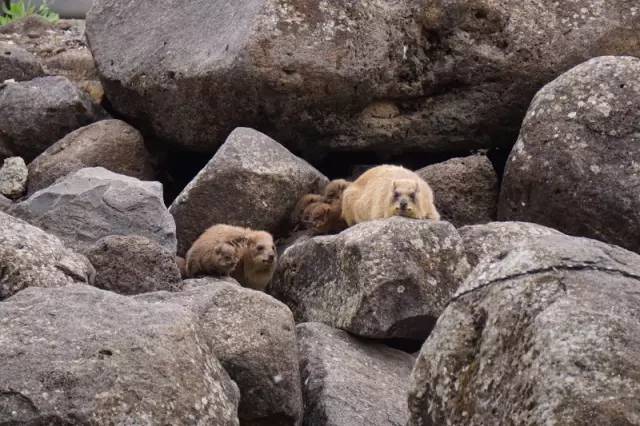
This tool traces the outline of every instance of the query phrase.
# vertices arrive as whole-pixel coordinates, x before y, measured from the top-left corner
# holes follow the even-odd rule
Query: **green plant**
[[[12,1],[8,7],[4,4],[2,4],[2,11],[4,16],[0,16],[0,26],[4,25],[27,16],[36,14],[51,22],[55,22],[59,20],[59,15],[49,9],[49,8],[45,0],[37,9],[31,2],[31,0],[21,0],[17,1]]]

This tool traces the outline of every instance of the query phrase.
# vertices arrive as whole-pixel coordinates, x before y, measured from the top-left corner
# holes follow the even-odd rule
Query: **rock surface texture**
[[[640,59],[629,57],[599,57],[575,67],[546,86],[537,94],[530,107],[518,140],[512,151],[506,169],[500,198],[499,215],[500,220],[515,220],[539,223],[572,235],[585,236],[621,246],[634,251],[640,251],[640,200],[636,190],[640,185],[640,82]]]
[[[33,55],[15,44],[0,41],[0,84],[7,80],[12,79],[16,81],[27,81],[45,75],[41,62]]]
[[[290,214],[298,200],[306,193],[317,191],[328,182],[325,177],[305,161],[295,156],[275,141],[263,134],[251,129],[239,128],[234,131],[216,154],[174,201],[170,208],[176,222],[179,243],[178,254],[184,254],[196,238],[211,225],[222,223],[267,231],[277,235],[288,231]]]
[[[126,236],[110,236],[100,239],[90,248],[86,252],[87,257],[96,270],[95,286],[107,290],[126,295],[143,293],[162,290],[173,291],[179,290],[182,286],[182,282],[179,270],[175,260],[175,254],[162,247],[156,242],[147,238],[135,235]]]
[[[241,394],[238,416],[243,425],[299,425],[302,418],[302,396],[296,344],[295,326],[291,312],[286,306],[264,293],[243,288],[230,278],[226,281],[209,278],[185,281],[184,291],[173,293],[161,292],[138,296],[139,300],[175,303],[187,307],[194,313],[197,320],[202,342],[209,345],[233,380],[238,384]]]
[[[20,198],[26,191],[28,176],[28,170],[24,160],[20,157],[9,157],[4,160],[1,168],[0,166],[0,194],[12,199]]]
[[[416,171],[431,187],[435,196],[435,203],[442,219],[450,222],[456,227],[490,222],[495,220],[498,200],[498,181],[496,173],[489,159],[483,155],[475,155],[462,158],[456,158],[440,163],[435,164]]]
[[[410,425],[471,424],[553,424],[574,425],[591,424],[628,425],[640,423],[640,329],[640,255],[593,240],[557,235],[551,235],[514,249],[497,262],[481,262],[470,275],[440,318],[434,331],[424,345],[413,371],[409,393]]]
[[[531,223],[521,222],[494,222],[485,224],[465,226],[458,229],[466,253],[466,257],[471,267],[474,267],[482,261],[498,261],[510,251],[517,247],[525,245],[537,239],[543,238],[554,235],[561,235],[563,234],[553,229]]]
[[[86,257],[67,249],[59,239],[21,220],[0,212],[0,301],[28,287],[60,287],[72,284],[93,284],[95,270]]]
[[[88,96],[64,77],[42,77],[25,82],[10,82],[0,85],[0,159],[12,156],[21,156],[28,162],[69,132],[103,118],[105,113],[100,107],[96,106]]]
[[[424,2],[374,0],[331,2],[275,0],[255,0],[238,2],[194,0],[182,5],[178,14],[172,1],[143,0],[133,3],[114,0],[97,0],[87,18],[87,36],[109,98],[116,110],[134,122],[144,123],[160,139],[194,150],[212,152],[236,126],[249,126],[268,133],[289,147],[306,149],[310,153],[329,150],[424,151],[451,151],[513,143],[530,99],[540,87],[565,70],[593,56],[605,54],[640,55],[640,14],[630,12],[628,0],[586,0],[561,6],[554,0],[541,0],[535,3],[516,0],[443,0]],[[126,34],[133,49],[123,48],[121,34]]]
[[[192,314],[183,307],[172,304],[146,304],[131,298],[83,285],[77,285],[59,289],[31,289],[25,290],[0,304],[0,357],[3,361],[0,377],[0,424],[187,424],[238,425],[237,406],[239,395],[237,387],[230,379],[211,350],[199,340]]]
[[[469,271],[461,240],[453,226],[446,222],[418,221],[409,219],[394,218],[385,220],[366,222],[352,227],[338,235],[312,238],[289,247],[282,255],[269,292],[289,306],[298,322],[314,321],[322,322],[364,337],[379,338],[400,338],[420,340],[426,338],[448,302]]]
[[[363,425],[392,426],[405,425],[408,418],[406,395],[408,378],[415,360],[411,355],[383,345],[359,340],[345,332],[320,323],[305,323],[296,326],[305,402],[304,425],[325,425],[348,426]]]
[[[85,34],[85,21],[80,19],[74,20],[67,20],[63,19],[53,24],[35,15],[25,18],[6,25],[0,28],[0,42],[11,44],[24,49],[37,58],[38,63],[43,64],[44,72],[50,75],[58,75],[66,77],[89,95],[96,103],[100,103],[104,94],[96,69],[92,54],[86,45]]]
[[[81,251],[86,250],[101,238],[108,236],[136,234],[154,240],[171,253],[175,253],[176,247],[175,224],[163,201],[161,184],[157,182],[144,182],[137,179],[111,172],[101,167],[83,169],[60,180],[53,185],[35,193],[26,200],[15,205],[10,212],[61,238],[66,244]]]
[[[113,172],[137,178],[143,180],[154,180],[155,174],[150,154],[146,149],[143,138],[137,130],[120,120],[103,120],[76,130],[51,146],[29,164],[29,179],[28,192],[31,194],[52,184],[58,179],[86,167],[103,167]]]

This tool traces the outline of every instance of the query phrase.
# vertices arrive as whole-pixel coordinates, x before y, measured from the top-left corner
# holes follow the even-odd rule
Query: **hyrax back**
[[[247,231],[245,228],[238,227],[222,224],[218,224],[209,228],[196,240],[188,251],[186,257],[186,272],[188,277],[194,277],[202,275],[221,276],[227,276],[234,270],[241,258],[243,245],[245,244]]]

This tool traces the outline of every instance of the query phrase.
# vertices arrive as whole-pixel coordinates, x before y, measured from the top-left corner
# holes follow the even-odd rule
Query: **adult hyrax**
[[[204,275],[217,276],[227,276],[234,270],[241,259],[243,252],[243,248],[246,243],[246,238],[247,230],[244,228],[221,224],[217,224],[209,228],[201,234],[188,251],[186,255],[186,275],[191,278]]]
[[[243,286],[257,290],[264,291],[272,277],[277,264],[277,253],[272,235],[264,231],[258,231],[248,230],[245,236],[245,243],[242,249],[242,255],[236,267],[231,275],[234,278]]]
[[[342,202],[342,215],[346,222],[350,226],[361,222],[398,216],[419,219],[430,219],[439,220],[440,216],[435,207],[433,192],[427,183],[415,173],[403,167],[391,165],[381,165],[368,170],[350,184],[344,192]]]

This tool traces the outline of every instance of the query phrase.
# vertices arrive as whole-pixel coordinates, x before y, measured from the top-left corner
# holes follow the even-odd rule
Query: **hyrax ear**
[[[397,183],[394,179],[394,181],[392,181],[392,188],[394,191],[397,187]]]

